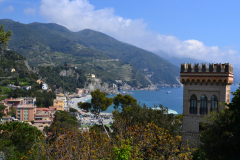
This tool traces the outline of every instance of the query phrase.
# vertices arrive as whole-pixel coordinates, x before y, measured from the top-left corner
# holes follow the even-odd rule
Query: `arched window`
[[[194,95],[192,95],[190,99],[190,114],[197,114],[197,97]]]
[[[200,114],[202,115],[207,114],[207,109],[208,111],[207,104],[207,97],[204,95],[202,95],[200,99]]]
[[[212,96],[211,99],[211,104],[210,111],[214,112],[218,112],[218,100],[217,96]]]

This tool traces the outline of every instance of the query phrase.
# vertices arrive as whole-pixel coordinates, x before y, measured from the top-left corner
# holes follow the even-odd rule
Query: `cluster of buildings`
[[[30,97],[12,98],[8,98],[4,100],[1,101],[0,104],[6,106],[4,110],[4,114],[9,116],[3,116],[2,119],[3,123],[6,121],[13,121],[15,120],[27,122],[32,122],[30,123],[32,126],[36,126],[39,130],[44,130],[42,129],[46,126],[50,126],[52,122],[54,117],[54,113],[58,110],[62,110],[62,111],[67,109],[67,100],[65,95],[63,94],[57,94],[56,97],[53,102],[53,106],[49,106],[44,108],[39,108],[35,105],[36,99],[35,97]],[[15,110],[15,118],[10,115],[8,115],[12,108],[16,109]]]
[[[75,95],[78,95],[76,96],[81,97],[87,94],[88,94],[89,90],[88,92],[88,89],[84,89],[76,88],[75,91]]]

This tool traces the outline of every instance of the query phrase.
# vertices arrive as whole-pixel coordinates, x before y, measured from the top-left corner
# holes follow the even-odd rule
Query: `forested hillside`
[[[0,100],[11,97],[15,98],[20,97],[36,97],[36,105],[39,107],[49,106],[53,105],[53,99],[55,98],[55,94],[52,92],[41,91],[39,92],[41,89],[40,85],[36,82],[38,78],[38,75],[30,70],[29,69],[26,65],[25,60],[26,60],[23,56],[18,53],[14,51],[4,51],[0,53]],[[31,86],[31,89],[27,90],[22,89],[23,86]],[[11,86],[8,85],[12,85],[19,86],[13,90]]]
[[[34,73],[30,71],[29,71],[24,62],[26,59],[21,55],[16,52],[12,51],[5,51],[1,53],[0,54],[0,77],[3,77],[1,78],[0,79],[0,84],[6,81],[10,81],[8,79],[18,78],[21,79],[25,79],[26,81],[30,81],[34,82],[37,80],[38,76]],[[4,77],[8,77],[9,78],[4,78]]]
[[[92,70],[98,66],[94,61],[98,59],[100,60],[117,59],[121,61],[130,63],[133,69],[132,72],[126,70],[128,75],[133,75],[132,77],[128,77],[130,83],[135,80],[144,87],[146,83],[149,84],[144,77],[146,74],[154,84],[178,84],[175,77],[179,76],[179,68],[160,57],[152,53],[128,44],[119,41],[102,33],[90,30],[85,30],[78,32],[72,32],[62,26],[55,24],[45,24],[39,23],[23,24],[9,20],[4,19],[0,20],[0,24],[4,24],[6,30],[11,30],[13,33],[9,44],[9,48],[17,51],[21,54],[26,57],[30,64],[35,66],[42,65],[46,66],[49,65],[53,66],[56,65],[63,65],[64,63],[73,64],[86,70]],[[106,71],[110,71],[111,69],[105,67]],[[116,64],[112,63],[110,66],[114,66]],[[121,75],[121,73],[117,73],[117,75]],[[123,66],[119,67],[123,69]],[[97,70],[93,71],[97,73]]]
[[[85,75],[85,71],[80,69],[75,69],[70,67],[64,66],[51,67],[47,66],[49,67],[39,67],[39,73],[46,83],[54,90],[61,87],[64,91],[74,92],[75,90],[75,88],[83,88],[85,83],[87,80],[86,76]],[[64,73],[68,72],[67,73],[67,74]],[[62,75],[60,74],[61,72],[62,74]]]

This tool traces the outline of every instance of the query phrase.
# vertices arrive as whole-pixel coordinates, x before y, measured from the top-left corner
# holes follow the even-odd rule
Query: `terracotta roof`
[[[49,109],[52,109],[56,110],[58,108],[55,106],[49,106]]]
[[[50,109],[48,108],[36,108],[37,111],[44,111],[44,110],[48,111]]]
[[[34,123],[43,123],[48,122],[46,123],[51,122],[53,121],[49,120],[34,120]]]
[[[49,116],[49,113],[48,112],[40,111],[36,113],[35,116]]]
[[[36,108],[36,106],[28,105],[19,105],[14,108]]]

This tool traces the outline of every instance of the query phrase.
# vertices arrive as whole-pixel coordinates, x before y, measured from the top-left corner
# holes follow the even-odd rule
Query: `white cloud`
[[[14,7],[13,6],[9,6],[3,10],[4,12],[9,13],[14,11]]]
[[[91,29],[100,31],[108,34],[121,41],[126,42],[139,47],[156,53],[162,50],[162,51],[166,52],[171,56],[182,57],[186,57],[203,60],[205,61],[208,60],[212,62],[226,62],[237,63],[237,59],[240,58],[236,50],[230,49],[221,49],[217,46],[205,46],[202,42],[193,39],[182,41],[177,38],[173,36],[168,36],[153,32],[146,29],[147,25],[143,19],[129,19],[121,17],[115,14],[113,8],[107,8],[95,10],[93,5],[92,5],[86,0],[41,0],[40,12],[49,22],[53,22],[64,26],[73,31],[79,31],[85,29]]]
[[[26,15],[35,15],[36,13],[36,9],[28,7],[29,8],[27,8],[23,10]]]

